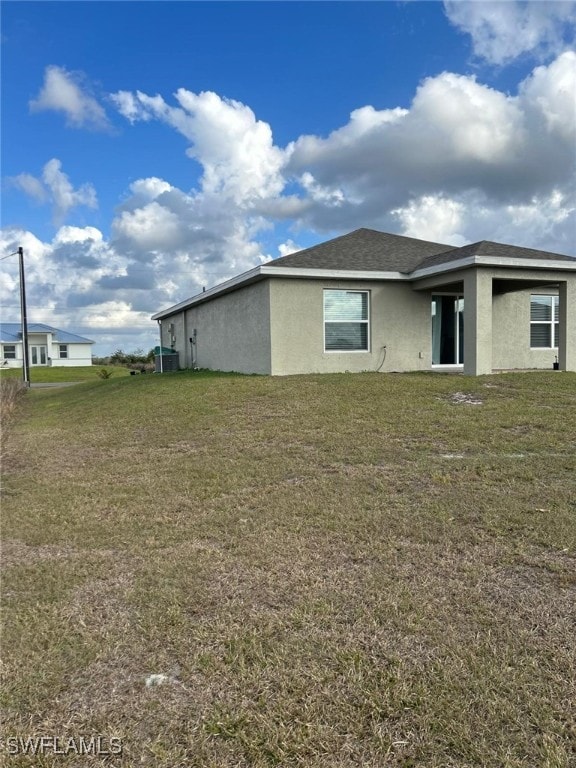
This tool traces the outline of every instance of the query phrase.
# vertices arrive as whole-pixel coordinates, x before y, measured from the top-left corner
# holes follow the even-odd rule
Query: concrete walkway
[[[77,381],[73,382],[51,382],[31,383],[30,388],[38,389],[43,388],[51,388],[66,387],[73,386],[77,384],[82,383],[81,381]]]

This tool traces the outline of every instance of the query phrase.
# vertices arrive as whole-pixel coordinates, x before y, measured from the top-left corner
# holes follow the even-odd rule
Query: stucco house
[[[478,375],[501,369],[551,369],[557,359],[561,370],[576,371],[576,257],[487,241],[456,247],[362,228],[343,236],[259,266],[152,316],[160,325],[161,343],[179,353],[180,366],[277,375],[323,372],[462,370],[465,374]]]
[[[29,359],[30,366],[62,366],[71,367],[92,365],[91,349],[94,342],[78,335],[43,324],[35,323],[27,323],[28,335]],[[0,364],[5,367],[22,367],[23,361],[22,328],[21,323],[0,323]]]

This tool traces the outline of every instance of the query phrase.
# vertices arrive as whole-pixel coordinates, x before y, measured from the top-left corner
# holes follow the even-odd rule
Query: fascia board
[[[197,304],[255,281],[267,277],[281,277],[319,279],[364,280],[407,280],[409,276],[399,272],[390,272],[359,270],[343,270],[273,267],[266,265],[262,265],[209,289],[167,309],[152,315],[151,320],[158,320],[168,317]]]
[[[479,255],[444,263],[416,270],[410,274],[409,279],[417,279],[434,276],[445,272],[454,271],[473,266],[502,267],[520,269],[543,269],[576,271],[576,258],[572,261],[562,260],[528,259],[521,259],[505,257],[483,256]]]
[[[415,270],[409,275],[409,279],[416,279],[434,276],[441,273],[460,269],[472,266],[474,266],[476,262],[476,257],[466,257],[468,258],[443,263]]]
[[[361,280],[405,280],[409,279],[407,274],[396,271],[330,269],[275,267],[264,265],[260,268],[265,276],[288,277],[316,279],[344,279]]]
[[[477,265],[498,267],[500,266],[527,269],[544,269],[561,270],[576,271],[576,258],[570,261],[566,260],[526,259],[516,259],[504,257],[483,257],[482,255],[475,257]]]
[[[197,303],[204,301],[217,295],[223,293],[259,278],[260,274],[261,266],[258,267],[236,276],[201,293],[153,315],[152,314],[151,320],[157,320],[168,317]]]

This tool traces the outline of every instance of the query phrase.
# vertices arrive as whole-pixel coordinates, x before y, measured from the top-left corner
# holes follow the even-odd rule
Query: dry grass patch
[[[576,670],[575,377],[569,374],[505,375],[465,380],[466,393],[483,401],[480,407],[456,407],[451,397],[465,386],[461,377],[359,375],[271,378],[179,374],[122,381],[92,382],[68,390],[32,393],[14,436],[14,447],[28,459],[10,467],[4,521],[8,559],[4,580],[4,733],[8,735],[93,734],[123,738],[122,760],[13,756],[7,765],[103,765],[217,768],[245,766],[484,768],[569,767],[576,759]],[[162,684],[146,685],[154,674]]]
[[[26,389],[21,381],[13,378],[0,379],[0,464],[5,467],[11,459],[10,438],[14,422],[23,398],[26,392]]]

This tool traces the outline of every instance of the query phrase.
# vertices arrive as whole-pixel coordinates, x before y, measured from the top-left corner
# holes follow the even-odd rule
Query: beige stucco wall
[[[560,367],[566,364],[567,370],[576,370],[576,300],[576,273],[559,270],[529,269],[481,268],[474,273],[472,269],[453,272],[415,281],[414,288],[428,295],[442,291],[444,284],[462,281],[464,288],[465,359],[464,371],[476,362],[480,368],[475,372],[486,373],[494,369],[510,369],[551,368],[557,354],[560,359]],[[567,326],[565,363],[559,350],[549,350],[530,349],[530,297],[532,293],[549,295],[558,294],[558,284],[563,281],[567,284]],[[492,280],[500,281],[499,288],[504,289],[508,280],[511,288],[507,293],[495,293],[490,301],[490,291],[485,290]],[[514,290],[514,281],[527,281],[531,286],[521,290]],[[471,328],[469,318],[476,315],[475,326]],[[470,350],[478,341],[478,346],[470,356]],[[475,296],[479,285],[483,285],[483,290]]]
[[[552,369],[558,351],[553,349],[530,349],[530,300],[531,294],[557,295],[559,290],[541,287],[493,296],[493,368],[498,369]]]
[[[430,294],[414,292],[410,284],[397,282],[389,283],[365,281],[287,279],[277,278],[270,281],[272,359],[271,372],[276,375],[317,372],[374,371],[381,365],[381,371],[403,371],[426,370],[431,367]],[[324,352],[323,293],[324,288],[335,289],[368,290],[370,294],[370,332],[368,352]],[[384,359],[383,345],[387,345]]]
[[[526,270],[481,269],[471,282],[471,269],[421,280],[416,283],[286,278],[269,278],[208,301],[162,320],[163,346],[171,347],[169,324],[174,323],[174,347],[180,354],[180,366],[186,368],[192,365],[190,338],[197,329],[196,362],[199,368],[278,375],[305,373],[380,371],[414,371],[431,369],[431,295],[459,283],[465,286],[465,353],[481,373],[496,369],[552,368],[557,350],[530,350],[530,294],[535,293],[553,294],[550,282],[567,279],[570,285],[568,304],[572,308],[576,276],[563,273]],[[368,290],[370,297],[369,352],[324,352],[323,290],[328,289]],[[513,276],[517,280],[534,280],[533,287],[491,295],[492,279],[503,281]],[[576,312],[569,311],[569,340],[576,339]],[[470,332],[470,316],[475,315],[475,324]],[[567,352],[570,367],[574,361]],[[479,283],[485,288],[478,293]]]
[[[174,324],[174,348],[180,353],[180,366],[185,369],[192,366],[190,338],[196,328],[196,362],[198,367],[216,370],[267,374],[271,373],[270,354],[270,302],[268,281],[263,281],[239,289],[188,309],[161,321],[163,346],[172,347],[169,329],[170,322]]]

